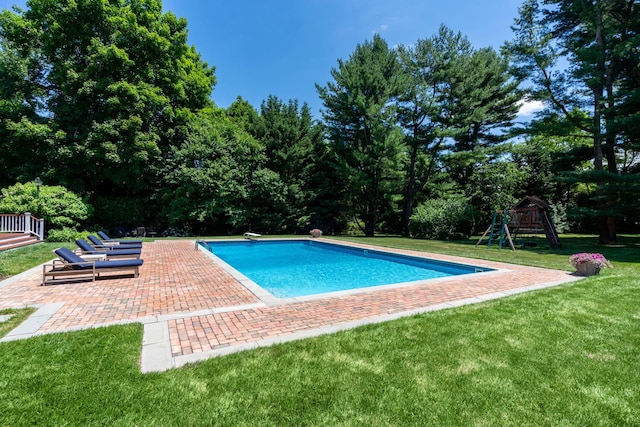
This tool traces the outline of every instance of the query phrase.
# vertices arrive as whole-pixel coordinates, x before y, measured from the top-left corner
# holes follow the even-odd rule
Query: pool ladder
[[[203,244],[201,245],[205,247],[211,252],[212,252],[210,247],[208,243],[204,241],[200,240],[196,240],[195,243],[195,249],[198,250],[198,249],[199,244]]]

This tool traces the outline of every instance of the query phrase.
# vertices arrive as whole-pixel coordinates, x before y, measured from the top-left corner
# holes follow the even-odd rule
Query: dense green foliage
[[[417,207],[413,212],[411,219],[411,232],[414,237],[444,240],[456,237],[463,237],[462,232],[464,230],[468,232],[473,229],[474,212],[466,199],[460,197],[448,199],[435,199],[429,200]]]
[[[223,112],[216,111],[218,118],[204,116],[190,125],[185,142],[173,148],[172,154],[165,165],[164,182],[162,189],[162,204],[170,224],[176,227],[201,224],[218,224],[222,229],[217,231],[237,232],[238,227],[251,222],[253,217],[250,206],[255,197],[269,198],[271,173],[263,167],[265,162],[264,147],[241,128],[225,117]],[[192,230],[199,233],[206,230]]]
[[[300,109],[296,100],[286,104],[272,95],[262,104],[259,118],[250,130],[254,137],[264,144],[266,159],[265,168],[277,174],[281,187],[279,204],[261,214],[266,223],[263,228],[271,224],[266,230],[273,229],[290,232],[308,231],[308,227],[315,227],[322,225],[326,228],[330,221],[319,209],[323,204],[322,198],[329,190],[318,182],[324,175],[326,167],[325,157],[327,152],[320,126],[315,125],[308,107],[305,103]]]
[[[408,157],[405,182],[403,228],[406,235],[411,235],[411,218],[415,203],[435,201],[462,194],[466,195],[480,212],[489,212],[501,204],[495,204],[491,194],[477,192],[477,169],[497,164],[500,168],[499,156],[509,148],[502,144],[507,135],[494,130],[511,126],[518,108],[519,94],[517,88],[518,82],[510,75],[507,61],[491,49],[475,50],[467,38],[441,25],[437,34],[408,47],[402,46],[397,50],[406,76],[398,107],[400,122],[406,137]]]
[[[0,212],[12,214],[20,214],[28,212],[37,217],[44,219],[50,228],[57,228],[66,227],[73,228],[78,227],[81,223],[89,218],[92,213],[92,207],[75,194],[61,186],[37,186],[32,181],[24,184],[17,184],[1,190],[0,207]]]
[[[213,67],[203,62],[195,47],[187,45],[187,21],[162,11],[160,0],[28,0],[26,10],[3,11],[0,15],[0,184],[0,189],[41,176],[46,185],[63,185],[95,207],[87,222],[112,229],[142,225],[194,234],[230,234],[249,230],[265,233],[304,233],[318,227],[331,234],[342,233],[350,223],[369,237],[380,232],[412,235],[411,219],[416,208],[458,198],[467,199],[477,215],[474,223],[463,221],[455,233],[471,234],[486,226],[494,210],[509,207],[527,195],[538,196],[550,204],[570,230],[587,232],[599,229],[602,242],[615,240],[618,229],[629,232],[638,230],[640,182],[639,71],[637,54],[640,13],[635,0],[583,2],[570,0],[525,0],[514,24],[514,39],[499,52],[489,48],[475,48],[464,35],[442,25],[434,35],[392,49],[380,35],[357,45],[348,59],[338,59],[329,82],[316,85],[324,106],[321,120],[314,119],[306,103],[269,96],[257,109],[240,98],[225,110],[215,106],[210,98],[216,80]],[[543,100],[545,108],[532,123],[514,124],[521,100]]]
[[[5,61],[15,65],[3,86],[24,88],[14,98],[13,106],[24,99],[30,108],[2,110],[3,151],[19,157],[22,167],[15,169],[2,165],[10,172],[2,176],[3,185],[32,178],[34,171],[46,182],[57,182],[76,192],[91,194],[98,221],[113,220],[112,210],[123,200],[137,199],[139,203],[148,202],[160,168],[173,146],[182,142],[187,125],[197,110],[211,106],[209,98],[215,80],[212,69],[202,62],[195,49],[187,46],[186,21],[163,11],[158,0],[82,0],[77,2],[30,0],[24,13],[3,12],[0,18],[0,35]],[[141,216],[141,212],[129,211],[128,215]],[[14,160],[3,156],[3,162]]]
[[[55,242],[60,243],[73,242],[79,238],[86,238],[86,232],[79,231],[75,228],[65,227],[60,228],[56,228],[48,230],[46,241],[49,242]]]

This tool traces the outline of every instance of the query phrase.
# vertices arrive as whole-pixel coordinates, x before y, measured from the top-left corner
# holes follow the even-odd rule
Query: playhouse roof
[[[549,210],[552,208],[548,204],[539,198],[534,196],[525,196],[519,203],[514,206],[515,209],[520,208],[527,208],[536,206],[544,210]]]

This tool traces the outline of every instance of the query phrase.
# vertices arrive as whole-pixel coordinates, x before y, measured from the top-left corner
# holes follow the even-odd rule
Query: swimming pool
[[[470,274],[492,270],[487,268],[391,253],[372,249],[367,249],[311,240],[262,240],[260,241],[216,241],[200,242],[200,245],[228,265],[277,298],[293,298],[376,286],[406,283],[466,274]]]

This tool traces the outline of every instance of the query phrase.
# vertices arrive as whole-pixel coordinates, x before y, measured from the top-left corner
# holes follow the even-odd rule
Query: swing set
[[[561,246],[557,232],[551,218],[551,207],[539,198],[532,196],[527,196],[511,209],[499,210],[494,211],[492,222],[478,241],[475,246],[477,246],[484,242],[484,238],[488,236],[487,244],[490,248],[493,241],[497,239],[500,250],[506,242],[510,245],[511,250],[515,251],[515,246],[513,242],[517,236],[525,234],[532,235],[536,235],[544,233],[551,248],[560,248]]]

